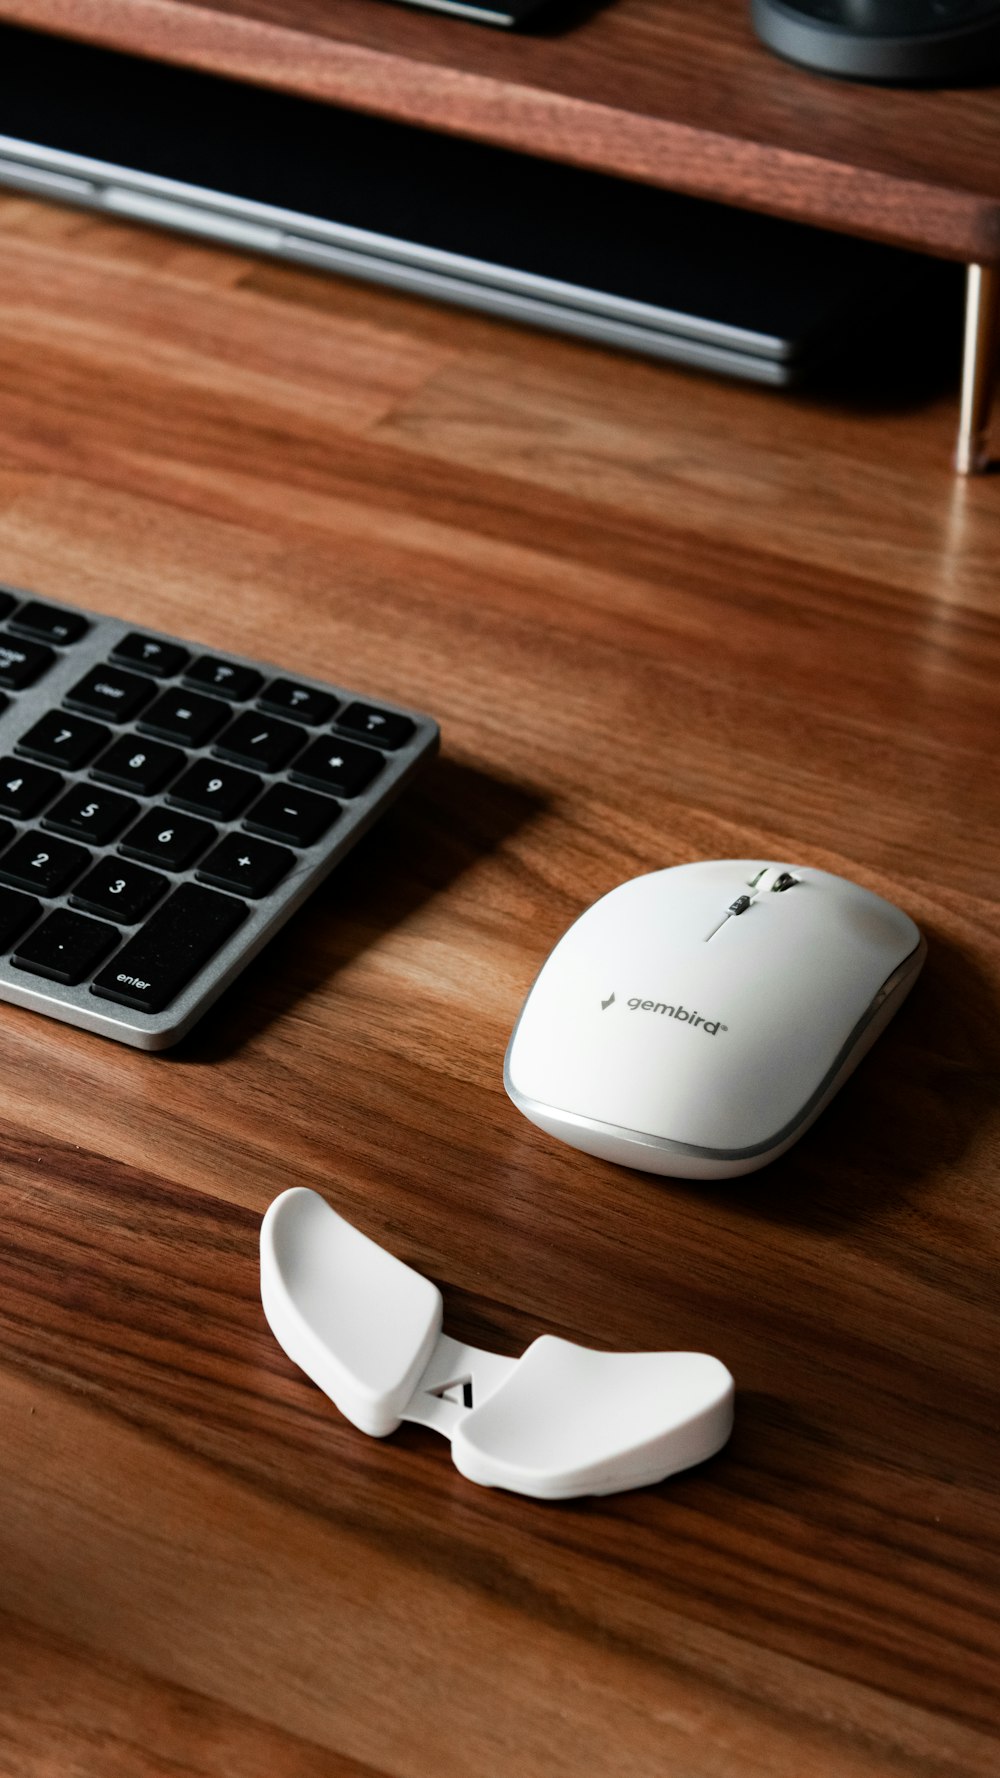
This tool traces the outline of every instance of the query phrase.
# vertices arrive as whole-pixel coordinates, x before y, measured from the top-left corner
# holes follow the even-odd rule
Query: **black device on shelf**
[[[477,23],[508,28],[519,26],[546,5],[549,0],[398,0],[401,3]]]
[[[0,25],[0,184],[183,231],[635,352],[775,384],[791,383],[834,346],[845,353],[868,332],[907,278],[911,294],[915,257],[877,245],[212,76]]]
[[[761,40],[786,59],[824,73],[871,82],[910,84],[938,84],[955,80],[979,79],[1000,69],[1000,0],[751,0],[751,17]]]

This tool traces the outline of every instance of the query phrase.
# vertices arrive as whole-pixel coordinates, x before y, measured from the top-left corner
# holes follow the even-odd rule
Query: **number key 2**
[[[91,854],[82,847],[37,831],[23,833],[0,857],[0,877],[18,887],[26,888],[42,895],[58,895],[91,861]]]

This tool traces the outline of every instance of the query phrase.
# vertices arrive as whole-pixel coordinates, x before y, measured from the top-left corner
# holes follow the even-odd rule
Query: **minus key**
[[[191,883],[182,884],[118,953],[91,985],[91,993],[147,1013],[158,1012],[174,999],[247,917],[248,908],[235,897]]]

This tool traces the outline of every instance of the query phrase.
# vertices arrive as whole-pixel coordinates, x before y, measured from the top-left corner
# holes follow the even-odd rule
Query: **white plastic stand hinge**
[[[443,1301],[437,1287],[363,1235],[310,1190],[297,1187],[278,1196],[265,1215],[261,1232],[261,1294],[266,1320],[283,1350],[360,1430],[381,1438],[405,1420],[432,1428],[450,1439],[456,1468],[476,1483],[547,1499],[606,1494],[656,1483],[713,1455],[727,1442],[733,1423],[734,1380],[719,1360],[701,1353],[611,1353],[592,1350],[552,1336],[537,1338],[517,1360],[453,1341],[442,1329]]]

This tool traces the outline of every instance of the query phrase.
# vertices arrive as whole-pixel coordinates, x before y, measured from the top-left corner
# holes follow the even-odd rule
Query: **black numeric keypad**
[[[437,744],[436,726],[426,717],[368,702],[357,694],[174,638],[0,585],[0,998],[28,1003],[52,1015],[141,1047],[158,1048],[177,1040],[353,844]]]

